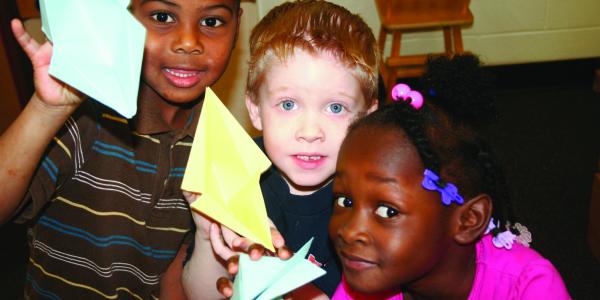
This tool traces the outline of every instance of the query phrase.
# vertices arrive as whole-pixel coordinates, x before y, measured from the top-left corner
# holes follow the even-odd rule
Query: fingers
[[[217,280],[217,289],[224,297],[229,298],[233,296],[233,289],[231,280],[224,277],[222,277]],[[231,276],[235,276],[239,269],[239,255],[235,255],[231,257],[226,261],[226,266],[228,271]]]
[[[217,289],[225,298],[229,298],[233,296],[233,290],[232,283],[229,279],[224,277],[220,277],[217,281]]]
[[[281,233],[273,226],[271,228],[271,234],[273,245],[276,249],[283,247],[284,247],[285,243],[285,241]]]
[[[182,191],[184,196],[184,197],[189,204],[191,204],[195,201],[196,201],[199,194],[194,193],[187,191]]]
[[[281,259],[286,260],[290,258],[293,254],[293,253],[288,247],[284,246],[277,248],[277,257],[279,257]]]
[[[243,239],[245,239],[241,237],[236,233],[228,228],[228,227],[221,225],[221,228],[222,236],[225,242],[230,248],[235,249],[239,249],[243,250],[247,248],[247,246],[244,246]]]
[[[17,19],[13,19],[11,22],[11,27],[14,35],[19,44],[30,59],[31,60],[33,56],[38,50],[40,46],[25,30],[21,21]]]
[[[268,219],[272,238],[273,245],[275,248],[279,248],[284,246],[285,245],[285,241],[282,235],[278,230],[275,225],[270,218]]]
[[[235,256],[231,256],[226,262],[226,265],[228,273],[233,276],[234,276],[238,273],[239,269],[239,255],[233,255]]]
[[[250,258],[255,261],[261,258],[263,255],[268,254],[266,251],[265,247],[259,244],[253,244],[248,247],[248,251],[247,252]]]
[[[222,259],[226,261],[230,258],[236,254],[225,242],[222,236],[221,231],[218,224],[212,223],[210,226],[210,231],[209,233],[211,245],[214,252]]]

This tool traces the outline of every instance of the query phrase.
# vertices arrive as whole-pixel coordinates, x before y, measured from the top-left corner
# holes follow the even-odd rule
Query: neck
[[[289,178],[282,173],[282,176],[287,184],[289,188],[292,195],[296,195],[303,196],[312,194],[316,192],[328,184],[332,181],[332,177],[323,182],[317,185],[313,186],[302,186],[294,184]]]
[[[476,256],[475,245],[469,245],[467,246],[456,246],[445,254],[445,259],[438,265],[426,276],[416,281],[405,286],[403,295],[405,300],[420,299],[467,299],[471,291],[475,275],[476,261]]]
[[[180,129],[184,128],[189,116],[191,113],[191,108],[203,98],[199,97],[196,101],[181,104],[172,102],[164,98],[151,88],[147,84],[143,83],[140,89],[139,99],[144,99],[148,105],[152,105],[158,108],[162,122],[171,129]]]

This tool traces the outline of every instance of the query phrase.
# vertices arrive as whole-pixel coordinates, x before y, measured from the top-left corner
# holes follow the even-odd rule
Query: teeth
[[[308,161],[313,161],[320,160],[321,158],[321,156],[312,156],[302,155],[298,155],[297,158],[301,160]]]
[[[174,71],[170,69],[166,68],[165,70],[170,74],[178,77],[185,78],[191,77],[195,75],[192,73],[185,74]]]

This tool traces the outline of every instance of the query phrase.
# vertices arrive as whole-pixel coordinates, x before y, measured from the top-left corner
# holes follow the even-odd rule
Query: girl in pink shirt
[[[569,295],[559,274],[550,262],[528,247],[531,237],[527,229],[514,221],[502,176],[489,148],[477,130],[494,116],[493,101],[488,92],[489,83],[475,56],[465,55],[451,58],[441,57],[431,59],[422,82],[425,98],[405,85],[396,86],[391,95],[398,100],[352,125],[340,151],[334,181],[334,211],[330,224],[330,235],[343,267],[343,280],[332,299],[569,299]]]

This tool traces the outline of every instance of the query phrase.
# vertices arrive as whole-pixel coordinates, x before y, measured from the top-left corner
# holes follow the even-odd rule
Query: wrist
[[[64,117],[65,119],[73,113],[78,107],[80,103],[73,103],[57,105],[53,105],[43,101],[37,93],[34,93],[29,102],[29,105],[35,112],[53,119]]]

